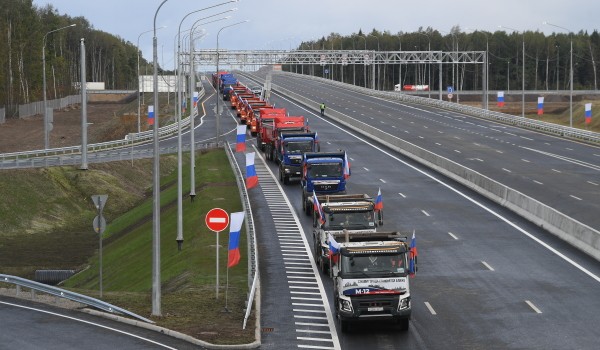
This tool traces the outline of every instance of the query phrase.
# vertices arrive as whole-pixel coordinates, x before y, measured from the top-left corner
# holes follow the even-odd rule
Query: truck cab
[[[276,153],[277,161],[279,164],[279,179],[285,184],[289,184],[291,178],[300,178],[302,174],[302,162],[303,154],[307,152],[315,152],[319,150],[316,133],[299,133],[281,132],[277,141]]]
[[[301,186],[303,190],[302,199],[302,207],[307,215],[311,214],[313,209],[312,204],[312,199],[313,193],[320,194],[345,194],[346,190],[346,178],[344,174],[345,162],[346,157],[344,152],[308,152],[303,155]]]
[[[355,322],[375,320],[389,320],[398,324],[401,330],[408,330],[411,313],[411,298],[409,280],[409,248],[406,237],[401,237],[399,232],[379,232],[371,234],[356,235],[352,238],[347,237],[344,241],[344,234],[329,236],[344,242],[338,243],[337,253],[331,258],[331,268],[333,281],[335,314],[343,332],[348,331],[350,322]]]

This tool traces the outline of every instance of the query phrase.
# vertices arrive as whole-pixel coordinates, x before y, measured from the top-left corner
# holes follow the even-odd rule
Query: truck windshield
[[[373,212],[369,211],[363,211],[361,212],[333,212],[327,213],[326,218],[325,229],[334,230],[338,230],[347,229],[351,230],[372,229],[376,226],[373,217]]]
[[[291,142],[286,142],[285,145],[286,153],[303,153],[312,151],[312,142],[310,141],[289,141]]]
[[[356,278],[368,276],[369,277],[394,276],[406,276],[408,272],[407,262],[405,253],[396,253],[392,254],[378,254],[360,255],[356,254],[348,255],[341,255],[341,273],[345,276],[351,278],[356,276]]]
[[[310,164],[308,169],[308,173],[310,177],[314,178],[325,177],[342,177],[342,163],[321,163],[319,164]]]

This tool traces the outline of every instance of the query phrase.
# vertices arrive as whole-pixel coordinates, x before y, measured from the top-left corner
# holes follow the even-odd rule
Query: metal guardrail
[[[600,144],[600,133],[560,125],[516,116],[451,102],[404,94],[399,92],[389,92],[379,91],[318,77],[288,72],[277,72],[276,74],[299,76],[306,79],[314,80],[333,85],[349,90],[372,96],[391,100],[428,106],[457,112],[485,119],[497,121],[502,123],[539,131],[557,136],[585,141],[595,144]],[[274,84],[272,89],[278,89]]]
[[[246,234],[248,238],[248,259],[249,263],[248,276],[248,284],[250,291],[246,307],[246,312],[243,324],[243,328],[244,330],[252,308],[252,302],[258,287],[259,279],[258,254],[253,216],[249,198],[245,183],[243,174],[236,160],[228,142],[224,147],[231,166],[234,171],[238,187],[240,191],[240,195],[243,207],[246,217]],[[257,312],[257,327],[260,325],[259,312]]]
[[[127,134],[124,139],[92,144],[88,144],[88,152],[95,152],[108,149],[130,146],[131,148],[133,140],[134,145],[144,143],[153,139],[153,130],[143,132]],[[81,153],[81,145],[58,148],[8,153],[4,153],[0,154],[0,161],[11,160],[17,160],[25,158],[55,156],[61,154],[72,154]],[[178,126],[176,122],[159,128],[159,138],[164,138],[169,136],[178,131]],[[182,129],[190,124],[190,117],[182,119]],[[199,93],[199,99],[205,95],[205,91],[203,88]]]
[[[60,288],[25,279],[20,277],[2,274],[0,274],[0,282],[13,284],[22,287],[67,299],[83,304],[108,312],[113,314],[117,313],[135,318],[148,323],[155,323],[148,319],[124,309],[102,301],[94,298]]]

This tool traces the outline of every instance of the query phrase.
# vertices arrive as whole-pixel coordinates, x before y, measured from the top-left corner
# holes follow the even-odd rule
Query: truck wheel
[[[402,331],[408,331],[409,327],[409,320],[408,318],[405,318],[398,320],[399,328]]]
[[[285,185],[289,185],[290,183],[290,181],[289,176],[283,175],[283,182]]]
[[[338,316],[338,319],[341,331],[345,333],[349,331],[349,321],[348,321],[341,319],[342,318]]]
[[[324,275],[328,275],[329,266],[327,261],[321,257],[319,260],[319,266],[321,271]]]
[[[264,147],[262,147],[261,142],[261,137],[259,133],[256,138],[257,146],[258,149],[259,147],[259,150],[264,151]]]
[[[305,207],[304,209],[307,216],[311,216],[313,211],[313,209],[310,202],[306,199],[305,198],[304,204],[305,202]]]
[[[254,138],[257,134],[257,132],[251,132],[251,136],[254,136]]]

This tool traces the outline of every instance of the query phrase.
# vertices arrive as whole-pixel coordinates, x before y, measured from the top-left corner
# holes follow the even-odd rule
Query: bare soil
[[[133,115],[118,113],[127,105],[122,103],[87,103],[88,134],[88,143],[108,141],[109,136],[113,139],[122,138],[129,132],[134,132],[133,126],[137,129],[137,115]],[[36,116],[20,119],[7,119],[5,123],[0,125],[0,153],[34,150],[44,149],[44,136],[43,115]],[[74,105],[62,110],[55,110],[54,115],[54,124],[53,129],[50,133],[50,148],[54,148],[70,146],[81,144],[81,128],[82,113],[80,105]],[[107,128],[116,127],[113,131],[107,132]]]

